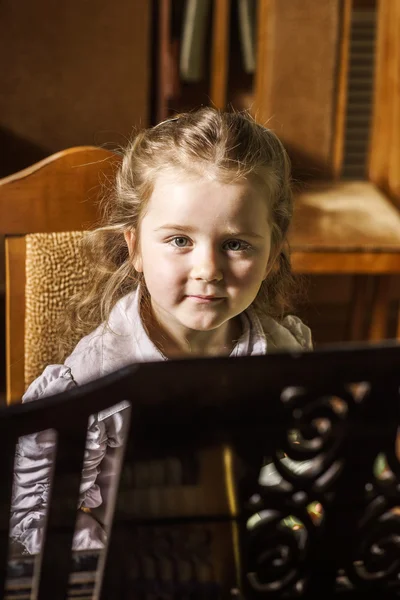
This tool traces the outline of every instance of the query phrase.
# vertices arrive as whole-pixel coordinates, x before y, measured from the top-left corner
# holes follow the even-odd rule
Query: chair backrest
[[[33,298],[27,299],[25,288],[27,274],[30,285],[35,279],[35,273],[32,269],[26,274],[25,262],[28,253],[32,260],[40,261],[38,239],[32,239],[26,248],[25,234],[59,234],[59,239],[49,236],[45,244],[61,242],[60,232],[82,231],[93,226],[100,217],[98,201],[105,185],[113,179],[120,160],[116,154],[105,149],[92,147],[77,147],[60,152],[20,172],[0,180],[0,236],[5,236],[6,283],[5,290],[6,302],[6,395],[8,403],[19,400],[32,378],[40,372],[41,365],[49,359],[48,354],[36,363],[36,373],[31,365],[25,370],[25,359],[32,337],[32,328],[27,332],[28,344],[25,333],[26,302],[32,308]],[[64,287],[49,275],[46,281],[51,286],[46,290],[42,284],[41,299],[45,298],[47,293],[52,296],[54,305],[60,306],[65,300],[66,289],[57,302],[56,293]],[[35,345],[40,334],[41,341],[52,338],[51,333],[57,313],[49,314],[46,324],[36,331],[34,338]],[[63,240],[65,253],[61,257],[67,267],[72,259],[78,261],[78,254],[67,235]],[[61,269],[53,268],[54,272],[60,273]],[[55,266],[50,263],[46,267],[51,269]],[[57,260],[61,260],[60,254],[56,253]],[[29,291],[36,293],[32,285]]]
[[[100,598],[226,598],[236,593],[248,598],[290,597],[323,598],[342,592],[346,598],[359,598],[361,593],[378,598],[395,598],[399,591],[400,463],[394,446],[399,422],[400,346],[392,345],[364,349],[337,349],[300,354],[277,354],[264,357],[204,359],[134,365],[65,394],[0,410],[0,470],[3,475],[0,490],[0,581],[4,586],[14,451],[18,436],[49,428],[57,431],[57,450],[42,559],[34,578],[39,598],[65,599],[71,565],[71,547],[76,514],[88,416],[127,400],[130,418],[107,550],[102,554],[103,580]],[[86,584],[85,598],[89,598],[98,555],[73,555],[76,572],[69,585]],[[7,590],[33,582],[17,578],[32,568],[21,560],[10,564]],[[171,463],[180,464],[180,477],[171,480]],[[321,518],[313,519],[312,503],[319,503]],[[297,519],[295,527],[289,525],[292,517]],[[385,470],[376,468],[383,459]]]

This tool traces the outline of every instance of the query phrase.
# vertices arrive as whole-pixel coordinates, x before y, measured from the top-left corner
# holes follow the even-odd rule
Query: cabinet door
[[[313,179],[330,175],[333,168],[333,148],[335,121],[335,97],[338,55],[340,44],[341,3],[337,0],[270,0],[259,2],[257,68],[254,112],[257,120],[275,130],[285,144],[292,158],[295,174]]]
[[[0,106],[0,133],[3,151],[0,176],[14,172],[56,151],[76,145],[114,143],[123,144],[135,126],[144,126],[148,123],[151,37],[151,0],[73,0],[54,2],[48,0],[22,1],[2,0],[0,4],[0,63],[1,83]]]

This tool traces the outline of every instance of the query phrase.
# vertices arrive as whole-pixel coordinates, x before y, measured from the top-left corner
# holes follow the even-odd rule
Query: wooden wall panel
[[[0,140],[2,148],[2,159],[0,163],[0,176],[14,172],[56,151],[77,145],[113,143],[124,143],[125,137],[130,135],[134,126],[146,125],[148,121],[151,36],[151,0],[72,0],[57,2],[50,0],[1,0],[0,5],[0,64],[1,82],[0,105]]]
[[[264,0],[259,5],[258,54],[254,111],[256,118],[276,131],[286,145],[294,162],[295,173],[313,179],[331,174],[333,167],[333,145],[335,106],[335,95],[340,31],[341,4],[339,0]]]

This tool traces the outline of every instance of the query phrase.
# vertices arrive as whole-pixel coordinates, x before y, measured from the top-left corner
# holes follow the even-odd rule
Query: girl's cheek
[[[231,271],[238,277],[249,279],[255,276],[258,271],[261,271],[261,267],[257,263],[256,261],[238,261],[233,264]]]
[[[167,278],[179,278],[179,274],[187,272],[188,267],[187,263],[181,259],[179,260],[172,254],[167,253],[154,260],[154,269],[159,273],[160,277]]]

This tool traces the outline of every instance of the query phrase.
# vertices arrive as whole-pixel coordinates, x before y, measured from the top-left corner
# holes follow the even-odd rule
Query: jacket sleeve
[[[11,512],[10,534],[11,540],[22,546],[25,553],[31,554],[40,552],[47,509],[56,439],[56,433],[52,430],[46,430],[21,437],[17,447],[14,468],[14,479]],[[92,415],[89,421],[81,486],[80,501],[77,509],[83,506],[89,508],[100,506],[102,499],[96,480],[100,464],[105,454],[107,446],[107,437],[104,424]],[[76,386],[70,370],[63,365],[53,365],[46,368],[42,375],[31,384],[23,398],[23,402],[33,401],[41,397],[63,392]],[[104,547],[105,535],[101,526],[87,513],[79,511],[74,539],[74,549]]]

